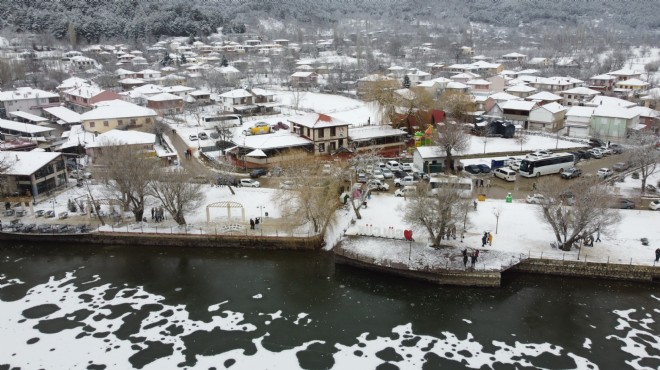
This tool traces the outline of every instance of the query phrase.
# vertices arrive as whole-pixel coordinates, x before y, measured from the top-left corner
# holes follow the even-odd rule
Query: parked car
[[[372,172],[372,176],[374,179],[383,180],[384,180],[384,176],[381,170],[377,168],[374,168]]]
[[[198,137],[200,141],[201,140],[207,140],[208,138],[208,136],[206,132],[200,132]]]
[[[600,139],[592,138],[589,140],[589,145],[592,147],[602,147],[606,146],[606,143]]]
[[[491,168],[487,165],[483,164],[477,164],[477,165],[479,168],[481,173],[487,174],[491,172]]]
[[[394,160],[393,160],[386,162],[387,167],[392,171],[401,169],[401,166],[399,162]]]
[[[259,188],[260,186],[260,182],[253,179],[241,179],[240,181],[240,185],[244,187],[248,187]]]
[[[503,179],[503,180],[512,182],[516,180],[516,172],[512,169],[504,167],[500,167],[502,168],[498,168],[493,171],[495,177],[497,177]]]
[[[254,169],[249,174],[251,178],[257,178],[263,176],[264,176],[269,172],[265,169]]]
[[[588,159],[592,158],[592,155],[590,151],[586,150],[579,150],[575,153],[578,153],[581,157],[581,159]]]
[[[243,132],[247,135],[253,135],[266,134],[271,132],[271,127],[268,123],[264,122],[257,122],[256,124],[245,131]]]
[[[571,206],[575,205],[576,201],[576,199],[573,193],[569,190],[565,190],[559,194],[559,198],[563,203],[568,205]]]
[[[621,198],[623,199],[620,199],[614,203],[613,208],[626,209],[634,209],[635,207],[635,203],[631,200]]]
[[[389,169],[385,167],[384,166],[381,170],[382,174],[385,179],[393,178],[394,175],[392,171]]]
[[[553,153],[552,152],[545,150],[540,150],[526,155],[526,158],[532,159],[536,159],[549,156]]]
[[[197,135],[195,134],[190,134],[189,136],[189,140],[192,141],[197,141],[198,139]]]
[[[408,173],[402,170],[395,170],[397,171],[392,171],[394,175],[394,177],[398,179],[408,176]]]
[[[602,168],[598,170],[596,175],[601,179],[606,179],[609,177],[613,175],[613,173],[611,169],[607,168]]]
[[[50,224],[41,224],[37,226],[37,231],[41,233],[48,233],[52,232],[52,225]]]
[[[410,172],[413,170],[412,165],[409,163],[401,163],[401,166],[400,166],[403,171]]]
[[[388,191],[389,189],[389,184],[386,183],[381,180],[377,179],[372,179],[367,182],[367,187],[369,190],[384,191]]]
[[[602,156],[607,156],[615,154],[614,151],[608,148],[600,148],[601,152],[604,155]]]
[[[609,149],[613,151],[615,154],[619,154],[623,153],[625,149],[624,148],[622,145],[618,144],[610,144],[609,147]]]
[[[657,211],[660,211],[660,200],[654,200],[649,203],[649,209]]]
[[[414,186],[404,186],[404,187],[397,189],[394,194],[395,194],[396,197],[402,197],[410,195],[418,189]]]
[[[367,178],[365,173],[363,172],[361,172],[357,174],[357,179],[355,180],[359,183],[365,183],[367,182]]]
[[[216,180],[216,184],[220,186],[226,185],[224,186],[235,186],[239,185],[239,183],[238,179],[232,176],[228,175],[220,175]]]
[[[412,176],[409,175],[399,179],[395,179],[394,182],[395,186],[399,187],[404,186],[409,186],[416,185],[419,181],[417,180]]]
[[[540,194],[531,194],[527,196],[526,201],[527,203],[532,204],[541,204],[545,202],[546,201],[544,196]]]
[[[522,160],[517,158],[513,158],[515,159],[510,159],[508,162],[508,167],[515,171],[518,171]]]
[[[626,170],[630,168],[633,165],[629,162],[617,162],[619,163],[615,163],[612,168],[614,171],[621,172]]]
[[[296,188],[295,187],[295,182],[291,180],[285,180],[280,183],[279,188],[284,190],[288,190]]]
[[[464,171],[465,171],[471,174],[477,174],[481,173],[481,170],[479,166],[477,165],[468,165],[464,167]]]
[[[603,155],[600,149],[598,148],[593,148],[595,149],[590,149],[589,151],[593,159],[594,158],[599,159],[603,158]]]
[[[576,167],[572,167],[574,168],[569,168],[564,171],[560,174],[561,178],[568,179],[576,178],[581,176],[582,174],[582,170]]]

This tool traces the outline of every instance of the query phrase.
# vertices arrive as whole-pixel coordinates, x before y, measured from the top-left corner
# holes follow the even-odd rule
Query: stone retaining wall
[[[105,232],[97,232],[86,234],[36,234],[0,233],[0,240],[39,243],[83,243],[105,245],[131,245],[154,246],[199,247],[211,247],[277,250],[311,250],[320,249],[322,245],[322,240],[321,236],[298,237],[253,236],[239,235],[224,235],[220,236],[210,235],[193,235],[133,233]]]
[[[552,275],[595,278],[648,282],[660,281],[660,267],[601,263],[573,261],[564,261],[545,259],[532,259],[523,260],[506,271]]]
[[[501,274],[497,271],[453,271],[449,270],[435,271],[419,271],[393,267],[383,266],[362,261],[335,254],[335,263],[351,266],[371,271],[395,275],[429,282],[441,285],[472,286],[479,287],[500,287],[501,281]]]

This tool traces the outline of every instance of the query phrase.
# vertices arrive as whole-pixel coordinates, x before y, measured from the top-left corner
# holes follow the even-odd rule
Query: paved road
[[[199,159],[195,158],[187,158],[185,153],[189,148],[185,141],[178,135],[174,133],[172,129],[168,129],[165,134],[171,141],[174,145],[179,157],[181,165],[194,176],[211,176],[215,173],[211,170],[201,163]],[[197,151],[197,148],[190,148],[195,152]]]

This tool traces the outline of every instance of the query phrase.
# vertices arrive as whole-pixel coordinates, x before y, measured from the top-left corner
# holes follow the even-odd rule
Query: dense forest
[[[622,1],[618,0],[459,0],[329,0],[319,1],[297,0],[59,0],[4,0],[0,10],[0,27],[15,31],[48,34],[58,39],[71,38],[91,43],[109,39],[152,40],[164,36],[205,36],[221,28],[226,33],[240,33],[246,30],[245,24],[253,24],[258,18],[323,27],[352,19],[373,20],[397,25],[421,22],[441,23],[446,21],[459,22],[475,22],[507,27],[516,27],[521,24],[556,25],[577,26],[583,24],[600,24],[609,30],[620,29],[624,32],[645,30],[657,32],[660,28],[659,2],[655,0]]]

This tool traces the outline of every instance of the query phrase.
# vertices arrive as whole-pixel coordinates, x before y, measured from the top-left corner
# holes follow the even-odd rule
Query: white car
[[[649,203],[649,209],[657,211],[660,210],[660,200],[654,200]]]
[[[295,187],[295,182],[291,180],[285,180],[280,183],[280,189],[287,190],[294,189]]]
[[[198,139],[197,135],[196,134],[193,134],[189,135],[189,140],[192,141],[197,141]]]
[[[385,167],[381,169],[383,177],[386,179],[393,178],[393,176],[394,176],[392,171]]]
[[[404,186],[410,186],[415,185],[419,182],[412,176],[406,176],[402,178],[398,178],[394,180],[395,186],[399,187]]]
[[[598,170],[597,173],[598,178],[602,179],[606,179],[611,176],[613,175],[613,171],[611,169],[607,168],[602,168]]]
[[[243,187],[248,187],[259,188],[260,186],[260,182],[253,179],[241,179],[240,181],[240,185]]]
[[[589,150],[593,158],[599,159],[603,157],[603,155],[602,151],[598,148],[593,148]]]
[[[400,169],[406,172],[411,172],[413,169],[410,163],[402,163],[400,167],[402,168]]]
[[[372,176],[374,179],[383,180],[384,180],[384,176],[381,170],[377,168],[374,168],[372,172]]]
[[[400,188],[395,191],[394,195],[398,197],[402,197],[410,195],[418,189],[414,186],[405,186],[401,188]]]
[[[545,202],[545,198],[543,195],[539,194],[531,194],[527,196],[526,201],[527,203],[532,204],[541,204]]]
[[[369,181],[368,181],[367,185],[368,189],[372,190],[383,191],[388,191],[389,189],[389,184],[385,183],[381,180],[377,179],[373,179]]]

